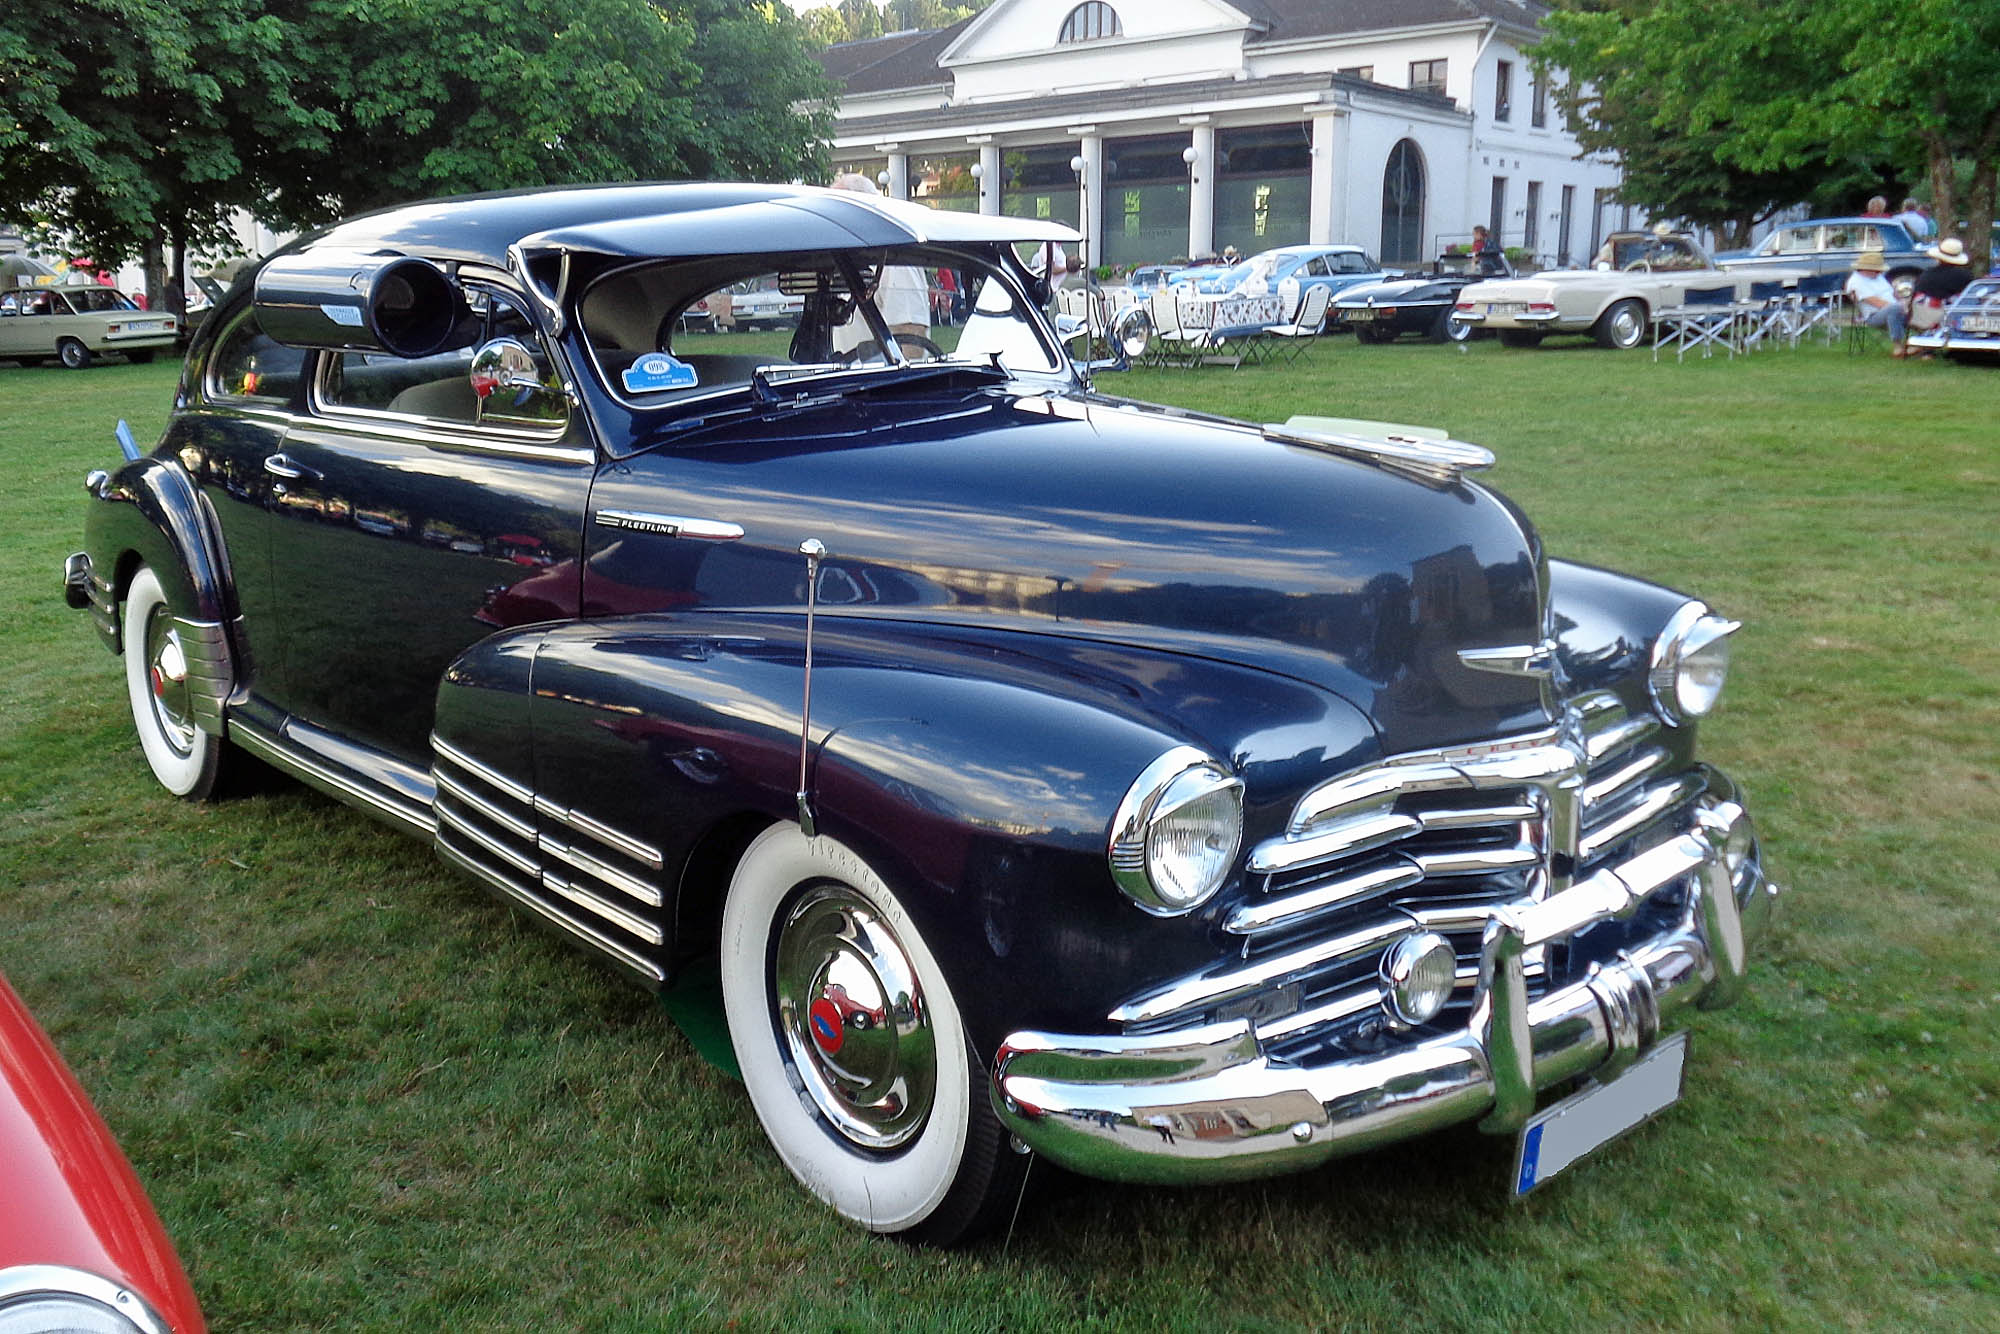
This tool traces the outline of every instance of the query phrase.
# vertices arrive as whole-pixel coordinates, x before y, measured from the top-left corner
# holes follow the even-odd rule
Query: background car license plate
[[[1376,317],[1376,312],[1368,307],[1360,309],[1351,309],[1345,312],[1345,318],[1352,321],[1363,322],[1373,321]]]
[[[1961,327],[1964,331],[1985,333],[2000,332],[2000,316],[1988,316],[1970,315],[1962,318]]]
[[[1670,1036],[1611,1082],[1594,1084],[1536,1114],[1522,1131],[1518,1142],[1512,1196],[1522,1196],[1597,1148],[1622,1135],[1679,1100],[1688,1043],[1686,1032]]]
[[[1487,313],[1493,315],[1516,315],[1525,313],[1528,305],[1523,302],[1499,302],[1487,304]]]

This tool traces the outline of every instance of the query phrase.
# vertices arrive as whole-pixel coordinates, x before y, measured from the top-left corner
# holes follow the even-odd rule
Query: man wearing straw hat
[[[1885,273],[1886,266],[1884,252],[1871,250],[1862,253],[1857,259],[1843,290],[1854,303],[1862,324],[1886,329],[1891,340],[1893,357],[1906,356],[1907,321],[1903,307]]]

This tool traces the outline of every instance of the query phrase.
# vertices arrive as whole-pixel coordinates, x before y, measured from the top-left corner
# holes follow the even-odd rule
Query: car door
[[[290,715],[293,740],[311,747],[316,731],[427,768],[435,692],[447,665],[475,641],[516,624],[574,617],[580,580],[578,546],[595,452],[581,417],[572,411],[553,357],[535,331],[524,298],[499,286],[467,285],[483,349],[517,348],[522,376],[475,385],[472,348],[412,359],[367,352],[320,353],[307,414],[296,421],[264,469],[273,478],[271,576],[283,655],[273,693]]]

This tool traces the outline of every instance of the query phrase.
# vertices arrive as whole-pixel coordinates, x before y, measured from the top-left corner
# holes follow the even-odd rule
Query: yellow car
[[[117,352],[136,364],[150,361],[158,350],[175,346],[179,322],[173,314],[145,312],[123,295],[108,287],[31,287],[0,291],[0,356],[33,366],[54,355],[69,369],[85,369],[100,353]]]

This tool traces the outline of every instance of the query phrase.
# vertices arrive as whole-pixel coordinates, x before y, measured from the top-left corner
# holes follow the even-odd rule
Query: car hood
[[[1466,668],[1460,650],[1542,641],[1544,565],[1538,539],[1511,503],[1474,483],[1422,483],[1383,466],[1265,437],[1257,429],[1061,391],[1030,393],[1016,387],[864,397],[738,422],[622,460],[598,478],[591,509],[712,518],[742,525],[741,541],[703,543],[593,527],[585,601],[608,611],[798,608],[804,578],[800,542],[817,537],[829,550],[819,585],[826,614],[958,621],[1131,644],[1255,665],[1330,688],[1372,716],[1391,750],[1450,744],[1529,725],[1542,714],[1535,681]],[[651,584],[679,592],[653,605],[645,590]]]

